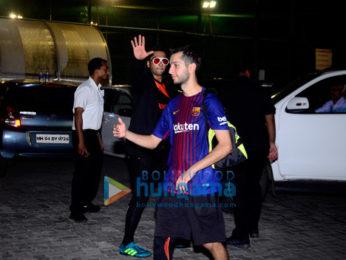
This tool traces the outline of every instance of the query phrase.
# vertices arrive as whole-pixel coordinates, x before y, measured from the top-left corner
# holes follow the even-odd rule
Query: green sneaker
[[[152,255],[152,254],[150,251],[146,250],[133,242],[132,242],[125,246],[122,243],[120,246],[120,253],[124,255],[127,255],[140,258],[148,257]]]

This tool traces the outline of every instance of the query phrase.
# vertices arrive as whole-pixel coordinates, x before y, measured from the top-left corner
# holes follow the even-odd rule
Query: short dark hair
[[[184,46],[172,49],[170,49],[170,54],[172,55],[179,52],[182,52],[182,57],[181,57],[185,64],[188,65],[194,63],[196,64],[196,71],[197,73],[199,69],[201,64],[201,58],[199,54],[193,49],[192,49],[191,45],[186,45]]]
[[[90,60],[88,64],[88,69],[90,77],[92,75],[93,75],[96,69],[100,69],[102,66],[102,62],[108,63],[107,62],[105,59],[97,57],[98,58],[94,58]]]

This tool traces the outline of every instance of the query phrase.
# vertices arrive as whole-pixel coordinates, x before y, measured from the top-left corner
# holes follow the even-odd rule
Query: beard
[[[188,72],[186,70],[186,72],[179,77],[179,79],[177,76],[175,82],[173,79],[174,84],[182,84],[186,83],[189,79],[189,75],[190,76]]]

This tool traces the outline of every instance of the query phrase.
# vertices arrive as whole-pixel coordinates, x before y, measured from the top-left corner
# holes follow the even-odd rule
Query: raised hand
[[[142,60],[144,59],[153,53],[155,51],[151,51],[147,52],[145,49],[145,37],[140,35],[138,35],[138,39],[137,41],[137,37],[133,37],[135,38],[132,40],[131,39],[131,43],[133,50],[134,57],[138,60]]]
[[[115,137],[120,138],[124,138],[126,134],[126,126],[122,119],[119,116],[118,118],[118,122],[119,122],[118,124],[114,124],[113,131],[114,138]]]

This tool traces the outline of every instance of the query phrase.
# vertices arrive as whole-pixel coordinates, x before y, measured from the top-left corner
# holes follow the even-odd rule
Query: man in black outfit
[[[230,120],[237,128],[237,130],[243,141],[248,155],[248,160],[232,169],[235,173],[236,194],[235,199],[236,206],[234,210],[235,228],[232,233],[232,236],[227,239],[227,243],[242,248],[248,248],[250,245],[249,235],[254,238],[259,236],[258,226],[262,204],[260,181],[264,168],[268,161],[273,161],[277,159],[277,149],[275,143],[275,122],[274,120],[275,108],[269,97],[262,88],[253,84],[250,79],[251,74],[250,69],[250,65],[246,62],[238,62],[237,66],[237,78],[232,82],[231,87],[221,91],[220,96]]]
[[[151,134],[164,109],[169,101],[174,95],[174,91],[171,90],[168,85],[168,78],[165,77],[165,72],[169,62],[166,56],[166,52],[159,48],[147,52],[145,48],[145,37],[140,35],[131,41],[134,57],[135,58],[132,73],[132,83],[131,92],[133,99],[133,112],[129,129],[134,132],[146,135]],[[169,148],[167,143],[163,143],[154,151],[140,147],[133,143],[126,141],[127,163],[130,174],[130,179],[132,192],[132,196],[127,213],[126,217],[124,238],[120,247],[120,254],[129,255],[136,257],[148,257],[152,254],[147,250],[134,243],[134,234],[141,217],[144,207],[138,205],[145,205],[149,198],[150,194],[145,194],[144,189],[140,189],[140,194],[138,197],[136,183],[138,177],[143,182],[150,182],[152,171],[157,170],[162,175],[166,165]],[[148,175],[142,174],[148,171]]]
[[[103,91],[100,90],[101,86],[100,82],[108,79],[109,73],[107,61],[101,58],[93,58],[88,64],[88,68],[90,77],[77,88],[74,95],[74,101],[73,110],[74,114],[72,127],[73,131],[72,137],[74,149],[76,154],[75,163],[75,169],[73,177],[71,194],[72,196],[70,209],[71,211],[70,218],[76,222],[84,222],[88,220],[83,214],[87,212],[98,212],[100,207],[91,203],[97,194],[102,166],[103,150],[103,142],[100,134],[100,130],[102,123],[104,101],[103,100]]]

